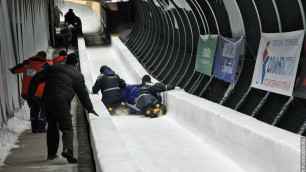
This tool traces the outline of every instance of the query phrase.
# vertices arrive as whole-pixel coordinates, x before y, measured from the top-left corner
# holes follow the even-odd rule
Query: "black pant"
[[[113,102],[109,103],[103,102],[107,109],[110,108],[111,108],[115,109],[120,107],[121,105],[121,101],[117,101],[119,102]]]
[[[63,135],[62,134],[63,149],[68,149],[68,151],[73,152],[73,134],[72,117],[68,108],[65,110],[59,110],[46,104],[45,106],[44,104],[44,109],[46,114],[48,123],[47,134],[47,139],[48,155],[51,156],[56,154],[58,149],[59,143],[59,130],[61,131]]]

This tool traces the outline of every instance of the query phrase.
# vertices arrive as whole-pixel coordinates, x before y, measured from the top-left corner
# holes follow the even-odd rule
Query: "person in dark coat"
[[[73,11],[73,9],[69,9],[69,11],[65,14],[64,18],[65,16],[65,22],[67,22],[72,25],[74,26],[75,25],[75,21],[77,17]]]
[[[101,75],[99,75],[93,87],[92,88],[92,94],[97,94],[101,89],[102,97],[102,101],[111,114],[113,114],[118,106],[120,106],[121,102],[121,98],[120,89],[124,88],[126,85],[125,81],[118,76],[112,69],[105,65],[103,65],[100,69],[100,71]]]
[[[142,114],[145,114],[145,116],[157,117],[160,113],[161,114],[165,113],[165,106],[161,104],[161,100],[157,98],[157,94],[160,92],[169,91],[167,90],[172,90],[176,87],[172,85],[166,85],[162,83],[152,83],[149,75],[144,75],[142,79],[142,83],[138,88],[138,94],[136,103],[136,107],[140,110]]]
[[[68,50],[68,49],[71,44],[73,36],[74,30],[75,32],[75,27],[67,22],[66,21],[61,29],[60,33],[64,36],[64,46],[66,49],[67,52]]]
[[[43,83],[39,85],[34,96],[33,101],[29,100],[27,92],[30,82],[33,76],[38,72],[39,72],[49,65],[51,65],[51,63],[47,60],[46,59],[47,55],[45,51],[41,51],[36,54],[38,55],[33,56],[19,64],[10,69],[11,73],[14,74],[22,73],[23,74],[22,85],[22,92],[21,97],[25,100],[26,100],[30,108],[30,116],[32,132],[35,133],[41,133],[46,132],[45,125],[46,127],[47,119],[41,104],[41,99],[44,89],[45,84]]]
[[[76,69],[79,61],[77,56],[73,53],[70,53],[67,57],[66,65],[55,65],[49,66],[34,76],[31,81],[28,91],[28,96],[34,96],[36,90],[39,83],[47,82],[46,83],[44,92],[42,96],[42,101],[43,107],[47,116],[48,125],[47,134],[48,160],[52,160],[58,157],[57,152],[59,144],[59,129],[63,133],[62,137],[63,145],[63,152],[60,154],[70,163],[78,163],[77,159],[73,155],[73,134],[72,117],[70,113],[71,102],[76,92],[76,94],[85,108],[87,109],[89,113],[92,113],[98,116],[94,109],[88,94],[85,83],[83,74]]]

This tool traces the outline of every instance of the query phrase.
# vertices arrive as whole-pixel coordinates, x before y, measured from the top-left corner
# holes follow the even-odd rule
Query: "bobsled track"
[[[226,171],[235,172],[242,171],[253,172],[257,171],[272,172],[291,172],[300,170],[300,135],[295,134],[262,122],[252,117],[188,93],[182,90],[174,90],[162,94],[164,103],[168,110],[167,115],[152,119],[139,115],[129,115],[123,114],[110,116],[107,110],[101,101],[101,95],[90,95],[95,109],[100,115],[99,117],[89,115],[88,118],[91,142],[97,171],[128,171],[161,172],[179,171],[183,172],[206,171],[211,172]],[[109,46],[96,46],[86,47],[84,37],[78,37],[78,49],[80,58],[80,68],[85,77],[87,86],[90,90],[100,73],[99,70],[102,65],[108,65],[129,84],[139,84],[143,75],[148,73],[130,51],[128,47],[124,44],[117,37],[113,37]]]
[[[304,111],[295,111],[299,105],[292,102],[285,113],[290,119],[283,117],[284,125],[279,128],[271,125],[278,114],[291,99],[287,97],[257,90],[250,87],[251,77],[253,70],[261,32],[284,32],[305,29],[306,25],[304,12],[300,18],[293,16],[300,11],[285,8],[288,1],[240,0],[209,1],[187,0],[173,0],[164,2],[178,3],[174,6],[168,5],[159,0],[135,0],[135,20],[129,39],[124,43],[117,37],[111,37],[111,45],[85,46],[86,36],[94,41],[101,29],[101,18],[90,7],[67,2],[63,5],[58,2],[59,6],[64,14],[71,7],[81,19],[84,36],[78,36],[76,50],[80,58],[80,69],[84,76],[86,84],[90,91],[100,73],[99,70],[102,65],[108,65],[129,84],[140,84],[142,76],[150,72],[155,77],[152,82],[167,81],[183,88],[162,93],[163,102],[167,107],[167,115],[156,118],[149,118],[142,115],[128,114],[110,115],[101,101],[101,94],[89,94],[95,109],[99,116],[89,114],[79,123],[74,123],[75,128],[83,127],[81,132],[77,131],[74,139],[87,141],[86,121],[87,119],[90,141],[90,146],[79,143],[75,146],[79,154],[75,154],[81,163],[73,165],[67,163],[62,157],[57,161],[46,161],[46,142],[33,143],[28,147],[24,146],[25,154],[20,158],[11,158],[5,169],[16,171],[14,167],[19,162],[19,168],[32,171],[40,168],[43,172],[49,169],[53,170],[90,171],[82,165],[92,163],[88,149],[92,149],[95,168],[96,172],[204,172],[301,172],[303,150],[301,144],[305,146],[306,140],[301,139],[301,135],[306,135]],[[17,1],[19,0],[2,0],[0,4],[0,17],[5,23],[0,29],[1,54],[0,66],[8,68],[41,50],[48,50],[48,10],[53,10],[53,6],[49,6],[49,1],[39,0]],[[196,45],[199,34],[218,34],[229,37],[239,36],[240,32],[247,36],[246,56],[239,81],[237,81],[236,92],[231,95],[234,101],[227,101],[223,106],[218,104],[229,87],[229,83],[220,91],[218,86],[226,82],[194,72],[193,67]],[[29,110],[19,99],[20,79],[10,74],[8,70],[0,70],[0,77],[4,84],[0,84],[1,109],[0,122],[6,122],[19,107],[19,112],[15,114],[16,118],[23,116],[18,122],[16,129],[1,124],[0,131],[1,146],[5,147],[6,140],[12,139],[11,135],[19,132],[19,127],[30,127],[29,123],[23,125],[22,121],[29,121]],[[84,109],[79,106],[73,109],[74,119],[84,115]],[[287,6],[304,9],[305,1],[297,0]],[[27,141],[33,141],[40,138],[44,134],[26,134]],[[246,92],[250,92],[239,110],[233,110]],[[254,118],[250,115],[260,102],[264,104]],[[161,59],[161,57],[169,57],[168,63],[173,63],[173,68],[169,68]],[[211,82],[211,89],[207,89],[207,93],[200,95],[205,89],[207,82]],[[186,2],[192,7],[186,11],[176,5],[186,6]],[[159,58],[144,59],[146,53]],[[32,151],[39,155],[34,158],[30,156]],[[23,23],[18,20],[25,22],[22,26],[9,23]],[[255,26],[247,21],[258,21]],[[272,10],[278,5],[280,10]],[[241,7],[241,15],[236,13]],[[301,22],[293,22],[294,17]],[[5,128],[9,134],[4,135]],[[244,29],[243,18],[246,26]],[[259,19],[261,12],[263,17]]]
[[[168,105],[169,109],[169,113],[165,116],[153,119],[144,117],[143,115],[127,115],[123,114],[110,116],[100,100],[101,95],[91,95],[95,108],[102,116],[98,118],[94,117],[90,118],[90,122],[93,144],[96,149],[97,158],[101,164],[102,170],[109,171],[135,171],[139,170],[144,171],[221,171],[225,169],[232,171],[243,171],[238,164],[219,151],[216,147],[212,146],[208,143],[204,142],[172,118],[176,118],[174,114],[177,106],[189,106],[181,102],[173,102],[173,105]],[[82,53],[81,66],[82,72],[86,74],[86,82],[89,88],[98,76],[101,65],[108,65],[115,71],[129,84],[140,83],[140,77],[146,73],[137,62],[130,61],[131,59],[125,59],[124,56],[120,56],[117,51],[123,51],[115,47],[123,45],[118,38],[114,38],[112,46],[87,48],[85,49],[80,48],[79,51],[87,51],[88,59]],[[186,115],[189,114],[191,118],[195,112],[186,112]],[[175,95],[183,91],[170,91]]]
[[[300,167],[300,136],[269,125],[238,112],[192,95],[188,94],[182,90],[173,90],[162,95],[168,110],[167,115],[156,118],[149,118],[139,115],[129,115],[123,114],[110,116],[100,99],[102,95],[90,95],[95,109],[100,115],[99,117],[89,116],[91,144],[94,151],[94,155],[97,171],[209,171],[213,172],[220,171],[258,171],[297,171]],[[86,79],[87,87],[91,88],[99,74],[100,65],[108,65],[122,77],[129,84],[140,83],[143,75],[147,73],[126,47],[118,38],[113,37],[111,46],[105,46],[85,47],[84,38],[78,38],[81,70]]]

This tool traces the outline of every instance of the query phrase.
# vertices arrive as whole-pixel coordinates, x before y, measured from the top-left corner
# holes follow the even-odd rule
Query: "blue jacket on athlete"
[[[121,102],[121,100],[120,89],[125,87],[126,85],[125,81],[118,76],[112,69],[104,65],[100,68],[101,75],[99,75],[93,87],[92,86],[92,91],[95,95],[96,94],[101,90],[102,96],[102,101],[106,106],[107,108],[112,105],[110,104]]]

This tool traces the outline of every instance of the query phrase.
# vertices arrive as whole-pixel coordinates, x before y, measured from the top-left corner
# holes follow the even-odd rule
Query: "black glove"
[[[31,108],[34,104],[34,99],[32,98],[28,98],[27,101],[29,108]]]
[[[16,74],[15,73],[10,67],[9,69],[12,74]]]
[[[89,110],[88,113],[91,113],[97,116],[99,116],[93,109],[91,110]]]
[[[174,85],[170,85],[170,84],[166,86],[167,91],[170,90],[176,89],[175,88],[175,86]]]

